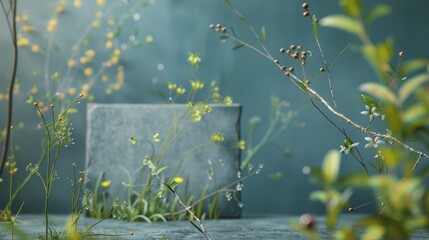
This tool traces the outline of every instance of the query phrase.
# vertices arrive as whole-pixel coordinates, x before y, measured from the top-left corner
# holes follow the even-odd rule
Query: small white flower
[[[348,154],[351,150],[352,152],[352,148],[354,148],[360,144],[358,142],[354,143],[349,142],[346,140],[343,141],[345,142],[341,145],[340,146],[340,152],[343,153]]]
[[[368,115],[369,116],[369,120],[370,122],[373,121],[374,117],[381,117],[384,121],[384,117],[381,114],[377,112],[377,108],[375,107],[371,107],[367,105],[365,105],[366,111],[362,111],[360,114],[364,115]]]
[[[379,144],[385,144],[385,142],[381,139],[379,137],[375,137],[375,139],[373,139],[370,137],[365,137],[365,140],[369,142],[365,145],[365,148],[370,148],[368,147],[377,148]]]

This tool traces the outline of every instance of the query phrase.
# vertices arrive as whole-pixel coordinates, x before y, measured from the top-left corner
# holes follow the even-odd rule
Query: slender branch
[[[321,96],[317,92],[311,88],[295,75],[292,73],[287,71],[279,62],[272,59],[271,57],[255,47],[241,40],[234,36],[228,34],[224,34],[230,38],[258,53],[266,58],[275,64],[279,67],[281,71],[287,73],[288,78],[296,85],[308,95],[318,100],[333,114],[347,123],[363,132],[376,137],[384,138],[384,139],[398,144],[407,150],[417,154],[429,160],[429,155],[406,144],[393,136],[372,131],[367,128],[362,126],[351,120],[351,119],[340,113],[333,107]],[[306,86],[305,91],[301,86]]]
[[[6,123],[6,129],[5,139],[2,151],[0,169],[0,176],[2,174],[6,160],[8,152],[10,136],[10,128],[12,120],[13,98],[13,92],[15,81],[17,69],[18,59],[18,50],[16,38],[17,33],[16,32],[16,16],[17,4],[18,0],[15,0],[10,3],[12,11],[12,20],[7,19],[8,24],[11,31],[12,32],[13,54],[12,69],[12,73],[9,81],[8,98],[7,112]],[[9,26],[12,26],[11,30]],[[9,22],[12,21],[12,24]]]

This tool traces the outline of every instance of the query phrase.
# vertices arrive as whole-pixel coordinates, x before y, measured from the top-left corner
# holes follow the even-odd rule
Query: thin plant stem
[[[2,175],[6,161],[7,156],[9,147],[10,135],[10,131],[11,131],[10,127],[12,122],[13,96],[13,91],[16,78],[17,69],[18,63],[18,50],[17,41],[16,22],[16,18],[17,4],[18,0],[10,1],[10,8],[12,12],[12,20],[7,19],[8,26],[11,33],[13,47],[12,64],[12,71],[9,82],[7,106],[6,123],[6,128],[5,139],[2,151],[0,169],[0,176]],[[2,2],[2,8],[6,15],[5,8]]]

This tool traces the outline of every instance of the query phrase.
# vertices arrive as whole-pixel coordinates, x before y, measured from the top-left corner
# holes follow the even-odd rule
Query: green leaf
[[[354,17],[358,17],[361,15],[362,11],[362,4],[361,0],[340,0],[340,5],[347,14]]]
[[[164,166],[162,167],[158,169],[157,168],[156,174],[159,174],[163,171],[168,168],[168,166]]]
[[[414,59],[407,61],[402,64],[398,72],[399,76],[407,76],[416,71],[420,69],[423,69],[427,67],[429,61],[426,59]]]
[[[384,85],[383,85],[379,83],[371,82],[366,82],[368,83],[361,84],[359,88],[360,91],[369,94],[383,101],[387,101],[395,105],[397,105],[398,101],[396,97],[392,91]]]
[[[321,26],[328,27],[336,28],[353,34],[358,35],[362,33],[363,31],[363,26],[356,20],[350,17],[343,15],[331,15],[321,19],[320,24]]]
[[[373,225],[369,227],[368,227],[364,233],[363,232],[361,240],[373,240],[384,239],[383,237],[386,231],[383,226],[379,225]]]
[[[237,50],[245,46],[244,44],[238,44],[240,45],[236,45],[236,46],[231,49],[233,50]]]
[[[400,87],[399,92],[399,100],[400,104],[403,104],[406,99],[414,92],[421,87],[421,85],[429,80],[429,74],[420,74],[409,79]]]
[[[391,9],[389,5],[385,4],[380,4],[371,9],[371,10],[368,14],[365,19],[365,24],[368,26],[372,23],[379,18],[390,14],[391,13]]]
[[[228,6],[229,7],[233,10],[243,23],[246,27],[249,27],[250,25],[246,19],[236,10],[232,3],[228,0],[224,0],[225,2]]]
[[[316,38],[318,38],[318,19],[315,14],[314,16],[313,14],[312,19],[313,33]]]
[[[326,183],[331,184],[336,181],[339,172],[340,162],[341,155],[340,155],[339,151],[335,150],[331,150],[326,154],[322,164],[322,172]]]
[[[401,158],[401,151],[397,150],[399,149],[394,149],[390,147],[380,147],[381,155],[383,156],[384,164],[388,167],[393,168],[397,167],[400,162]]]
[[[357,173],[355,174],[348,174],[341,178],[337,181],[339,186],[342,187],[363,187],[367,186],[369,178],[367,174],[361,173]]]
[[[295,79],[293,79],[293,80],[298,87],[300,88],[305,92],[309,91],[308,90],[308,89],[307,85],[306,85],[300,81]]]
[[[369,106],[370,107],[374,107],[379,108],[379,104],[378,103],[375,99],[370,96],[364,94],[360,94],[361,98],[365,105]]]
[[[220,38],[221,40],[225,40],[229,38],[229,36],[227,35],[221,35]]]
[[[265,26],[262,26],[261,31],[261,36],[260,40],[262,44],[264,44],[266,39],[266,31]]]
[[[345,226],[343,227],[335,233],[335,239],[342,240],[355,240],[359,239],[356,237],[355,229],[354,229],[350,226]]]
[[[317,200],[323,203],[327,203],[329,199],[328,193],[324,191],[313,191],[312,193],[311,191],[310,198],[312,200]]]
[[[427,111],[426,107],[422,104],[416,104],[414,105],[409,107],[403,112],[402,119],[405,125],[406,124],[411,124],[417,120],[425,116],[427,112]]]

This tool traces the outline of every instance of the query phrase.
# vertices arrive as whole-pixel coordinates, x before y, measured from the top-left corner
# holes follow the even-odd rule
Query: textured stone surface
[[[155,161],[172,125],[177,124],[177,116],[189,110],[186,105],[176,104],[155,105],[137,104],[88,104],[87,119],[86,168],[89,188],[93,188],[97,178],[102,174],[103,180],[112,180],[109,189],[110,202],[120,191],[124,197],[128,189],[123,188],[122,182],[143,183],[149,173],[148,168],[140,178],[140,172],[144,156],[150,156],[152,151],[151,145],[141,139],[151,139],[155,134],[159,134],[160,142],[153,142],[154,151],[153,162]],[[188,182],[189,194],[199,197],[203,188],[208,187],[208,194],[236,180],[239,167],[240,151],[233,147],[239,139],[239,130],[241,107],[237,105],[212,105],[213,112],[203,116],[201,122],[188,122],[177,133],[175,138],[158,165],[160,167],[167,165],[168,169],[161,174],[166,179],[177,176],[183,177]],[[223,217],[239,217],[241,212],[236,201],[227,201],[223,193],[218,204]],[[188,150],[199,145],[212,142],[211,138],[212,132],[221,132],[226,137],[223,142],[200,148],[190,152]],[[182,156],[186,156],[178,174],[173,174]],[[131,136],[135,136],[138,140],[137,144],[132,144],[129,140]],[[178,192],[183,191],[185,184],[178,186]],[[152,187],[159,190],[159,182]],[[210,172],[215,174],[209,178]],[[137,187],[131,190],[139,190]]]
[[[290,228],[290,221],[297,221],[298,216],[270,215],[265,216],[245,216],[241,219],[204,220],[204,225],[212,240],[219,239],[225,240],[244,239],[248,240],[259,239],[283,239],[307,239],[301,234]],[[94,233],[103,234],[125,234],[129,232],[134,232],[133,236],[120,237],[119,239],[166,239],[170,240],[179,239],[204,239],[202,235],[187,221],[182,221],[162,223],[127,222],[120,220],[107,219],[92,229]],[[44,232],[44,216],[40,215],[23,215],[18,218],[17,227],[26,232],[30,236],[26,239],[32,239],[36,234]],[[54,215],[50,218],[52,230],[61,231],[64,225],[67,221],[67,216],[63,215]],[[340,225],[342,226],[350,224],[363,216],[357,215],[346,215],[341,217]],[[320,232],[322,232],[322,239],[331,239],[327,231],[324,227],[324,219],[319,216],[316,220],[318,224]],[[417,231],[411,239],[418,240],[429,239],[429,231]],[[0,224],[0,227],[4,227],[0,232],[0,239],[10,239],[10,228],[4,224]],[[79,223],[80,229],[84,229],[97,221],[96,219],[82,218]],[[117,239],[112,237],[109,239]]]

